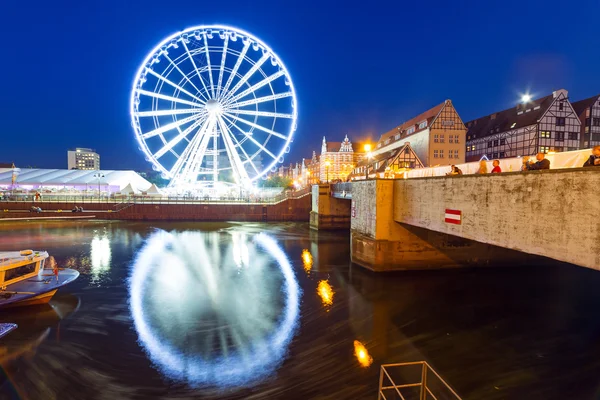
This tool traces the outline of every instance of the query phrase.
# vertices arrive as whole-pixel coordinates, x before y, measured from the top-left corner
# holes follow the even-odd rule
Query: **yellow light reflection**
[[[318,284],[318,289],[317,291],[321,299],[324,306],[331,306],[333,303],[333,297],[335,293],[330,285],[327,280],[321,280]]]
[[[309,273],[311,269],[313,264],[313,260],[312,255],[308,249],[304,249],[302,252],[302,260],[304,265],[304,269],[306,273]]]
[[[364,367],[368,367],[372,364],[373,360],[371,356],[369,354],[366,348],[360,341],[356,340],[354,342],[354,352],[357,359],[360,364]]]

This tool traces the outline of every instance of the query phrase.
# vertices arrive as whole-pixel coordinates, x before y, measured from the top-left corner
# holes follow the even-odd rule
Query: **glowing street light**
[[[525,95],[522,95],[521,100],[524,103],[529,103],[527,102],[531,101],[531,95],[527,94],[523,94]]]
[[[329,177],[328,174],[330,165],[331,167],[331,162],[328,160],[327,159],[325,163],[326,169],[326,180],[328,184],[329,182]]]

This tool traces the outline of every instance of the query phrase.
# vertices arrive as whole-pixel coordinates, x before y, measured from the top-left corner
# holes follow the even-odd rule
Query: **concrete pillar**
[[[351,253],[353,262],[369,269],[376,271],[447,268],[471,265],[489,264],[493,262],[502,263],[513,260],[527,261],[528,255],[518,252],[422,228],[400,223],[394,221],[394,180],[372,180],[353,183],[351,213]]]
[[[330,185],[312,185],[312,210],[310,214],[310,227],[313,229],[321,230],[350,229],[351,202],[348,200],[338,199],[331,196]]]

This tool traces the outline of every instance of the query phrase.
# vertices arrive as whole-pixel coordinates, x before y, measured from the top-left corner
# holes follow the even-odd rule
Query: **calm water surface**
[[[13,399],[334,399],[376,399],[379,364],[426,360],[466,399],[600,399],[600,272],[552,262],[540,267],[509,266],[505,268],[403,273],[376,275],[349,264],[349,234],[311,232],[305,224],[132,223],[95,221],[91,222],[0,223],[0,250],[34,249],[48,250],[62,266],[74,266],[83,276],[56,295],[48,306],[0,312],[1,322],[17,322],[20,328],[0,341],[1,386],[0,398]],[[355,344],[363,344],[369,355],[359,360],[355,355]]]

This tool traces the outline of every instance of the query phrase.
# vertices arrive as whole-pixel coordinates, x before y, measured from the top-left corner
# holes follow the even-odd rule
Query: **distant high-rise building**
[[[68,169],[91,170],[100,170],[100,158],[99,154],[95,152],[95,150],[87,148],[76,148],[76,149],[68,151]]]

